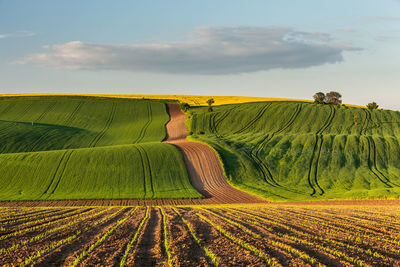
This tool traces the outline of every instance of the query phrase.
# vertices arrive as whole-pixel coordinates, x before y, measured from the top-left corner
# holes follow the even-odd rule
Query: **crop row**
[[[265,266],[328,266],[337,265],[378,266],[395,266],[400,260],[400,242],[398,208],[338,207],[279,206],[270,206],[246,207],[237,206],[223,207],[208,206],[202,207],[155,207],[64,208],[41,209],[37,208],[23,208],[19,210],[0,207],[0,213],[5,215],[10,222],[3,225],[4,233],[0,233],[1,244],[0,253],[0,263],[7,265],[45,265],[54,264],[62,266],[102,265],[139,266],[159,265],[178,266],[209,266],[242,265]],[[13,220],[13,213],[18,219]]]

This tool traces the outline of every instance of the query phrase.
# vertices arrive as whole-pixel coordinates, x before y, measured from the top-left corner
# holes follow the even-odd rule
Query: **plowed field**
[[[310,206],[287,206],[266,205],[255,206],[141,207],[113,207],[11,208],[0,208],[0,264],[5,265],[78,266],[90,265],[181,266],[237,265],[242,266],[318,266],[399,266],[400,234],[400,207]]]

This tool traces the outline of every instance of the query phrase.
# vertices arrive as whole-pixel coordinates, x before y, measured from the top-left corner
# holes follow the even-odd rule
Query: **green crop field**
[[[43,96],[39,97],[0,98],[0,200],[48,200],[71,199],[139,199],[172,198],[197,198],[202,196],[191,185],[181,153],[172,145],[161,143],[166,134],[165,125],[169,119],[164,103],[121,99],[106,99],[90,97],[70,97]]]
[[[207,107],[194,107],[189,110],[190,120],[187,124],[191,132],[191,139],[208,143],[218,152],[224,165],[229,182],[239,188],[275,200],[359,199],[380,198],[400,198],[400,112],[380,110],[370,110],[352,107],[325,105],[300,102],[265,102],[215,106],[213,112],[207,112]]]

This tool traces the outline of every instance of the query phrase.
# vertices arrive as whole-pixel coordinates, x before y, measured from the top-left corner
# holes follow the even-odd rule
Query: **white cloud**
[[[11,38],[15,38],[30,37],[35,35],[36,34],[30,31],[17,31],[19,32],[12,33],[8,33],[0,34],[0,39]]]
[[[347,50],[356,50],[344,44],[333,43],[330,36],[324,33],[306,32],[297,31],[291,28],[278,26],[262,27],[237,27],[199,27],[191,35],[193,39],[185,42],[165,43],[135,44],[107,45],[86,43],[78,41],[43,47],[48,51],[44,53],[32,54],[15,62],[19,64],[32,64],[47,68],[78,70],[124,70],[163,73],[217,74],[229,74],[251,72],[281,68],[305,68],[330,63],[335,63],[343,61],[342,53]]]

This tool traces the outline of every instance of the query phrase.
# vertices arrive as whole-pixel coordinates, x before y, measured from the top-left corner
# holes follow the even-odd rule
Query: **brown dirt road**
[[[167,104],[168,112],[171,118],[167,126],[167,137],[164,142],[172,144],[180,149],[184,156],[185,163],[187,167],[191,180],[193,186],[207,198],[200,200],[200,204],[217,204],[240,203],[265,203],[265,200],[236,189],[229,185],[225,178],[221,164],[214,150],[205,144],[189,141],[185,139],[188,133],[185,126],[185,122],[187,117],[180,109],[178,104]]]

